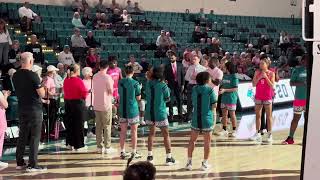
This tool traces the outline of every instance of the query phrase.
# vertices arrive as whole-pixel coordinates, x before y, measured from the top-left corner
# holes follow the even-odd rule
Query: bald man
[[[38,43],[38,39],[36,35],[31,35],[31,43],[27,45],[26,44],[25,51],[26,52],[31,52],[33,55],[34,59],[34,63],[40,66],[44,64],[44,54],[43,54],[41,45]]]
[[[41,167],[37,165],[38,155],[38,148],[40,139],[42,122],[43,118],[42,117],[42,100],[45,96],[45,91],[42,85],[39,77],[36,73],[32,72],[32,69],[34,61],[33,54],[30,52],[26,52],[21,54],[21,69],[16,72],[13,76],[13,81],[16,93],[18,99],[19,119],[19,138],[17,143],[16,158],[17,165],[16,169],[21,170],[25,168],[29,172],[37,172],[46,170],[46,168]],[[29,142],[29,156],[28,167],[23,158],[27,142]]]

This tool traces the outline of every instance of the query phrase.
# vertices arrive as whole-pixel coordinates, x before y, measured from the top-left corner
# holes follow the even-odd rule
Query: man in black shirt
[[[42,65],[44,64],[44,54],[43,54],[41,45],[38,42],[38,40],[36,35],[32,35],[31,38],[31,44],[26,45],[25,50],[25,52],[29,52],[33,53],[34,61],[35,64]]]
[[[25,163],[23,157],[25,149],[26,143],[29,142],[29,164],[27,168],[27,172],[34,172],[46,170],[46,168],[40,167],[37,165],[38,153],[38,148],[40,140],[41,129],[42,123],[42,98],[45,97],[45,91],[41,84],[39,76],[35,73],[31,71],[33,64],[33,54],[29,52],[21,53],[21,69],[16,72],[13,77],[13,82],[16,92],[18,98],[19,120],[19,138],[17,143],[16,158],[17,165],[16,169],[21,169],[25,168]]]
[[[91,48],[96,48],[102,45],[97,41],[96,40],[93,35],[93,32],[92,31],[88,31],[87,36],[85,39],[87,46],[89,46]]]
[[[200,39],[202,38],[202,33],[200,27],[201,26],[197,26],[196,25],[195,30],[192,35],[193,43],[200,43]]]

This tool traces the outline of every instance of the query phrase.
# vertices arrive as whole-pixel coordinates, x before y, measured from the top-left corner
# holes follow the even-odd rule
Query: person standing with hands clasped
[[[256,123],[256,130],[257,130],[254,136],[249,139],[252,141],[262,142],[261,129],[261,118],[262,110],[263,106],[265,108],[267,123],[267,131],[268,129],[267,137],[265,137],[265,141],[268,143],[272,143],[272,140],[273,141],[271,132],[272,130],[272,104],[274,93],[273,86],[274,88],[275,80],[275,73],[269,70],[269,67],[271,63],[271,61],[269,58],[265,58],[260,61],[260,67],[255,73],[253,80],[253,86],[256,87],[255,101]]]
[[[204,158],[202,164],[201,169],[205,171],[209,169],[208,161],[210,154],[211,141],[215,118],[217,97],[212,89],[209,85],[211,80],[209,72],[201,72],[196,76],[197,85],[193,88],[192,93],[192,100],[194,109],[193,114],[191,125],[191,132],[189,144],[188,149],[188,161],[186,167],[187,170],[192,170],[192,154],[194,150],[196,141],[199,135],[199,133],[203,133],[204,139]]]
[[[228,62],[225,64],[226,70],[226,71],[222,81],[221,88],[219,92],[220,95],[221,93],[221,101],[222,119],[223,129],[221,133],[220,132],[220,136],[232,137],[236,137],[236,126],[237,128],[236,119],[236,112],[238,96],[237,90],[238,92],[238,87],[239,81],[235,74],[236,73],[236,69],[232,62]],[[230,134],[227,129],[228,121],[228,114],[230,114],[232,125],[232,130]]]
[[[9,91],[0,91],[0,159],[1,160],[3,148],[5,134],[7,126],[6,116],[5,111],[6,108],[8,108],[8,103],[7,98],[10,96],[11,92]],[[0,168],[4,168],[8,167],[8,163],[2,162],[0,160]]]

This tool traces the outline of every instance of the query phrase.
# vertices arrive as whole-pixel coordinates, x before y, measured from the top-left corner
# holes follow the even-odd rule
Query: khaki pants
[[[96,116],[95,121],[96,119],[96,135],[97,147],[99,148],[103,148],[102,142],[103,143],[105,148],[110,148],[111,146],[111,133],[112,115],[112,111],[111,109],[105,112],[97,111],[95,111]]]

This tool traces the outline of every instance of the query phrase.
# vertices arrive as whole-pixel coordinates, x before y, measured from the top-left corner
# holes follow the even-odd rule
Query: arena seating
[[[102,50],[100,54],[103,59],[107,58],[110,54],[118,57],[120,66],[126,62],[129,55],[132,54],[139,58],[143,53],[147,58],[150,64],[160,64],[166,61],[164,58],[155,58],[155,50],[142,51],[141,48],[142,43],[128,43],[128,38],[143,38],[144,44],[150,44],[155,43],[156,39],[160,32],[160,28],[171,32],[174,40],[179,46],[178,55],[182,55],[184,47],[201,47],[200,44],[192,43],[191,39],[195,24],[189,18],[185,18],[185,13],[167,12],[156,12],[146,11],[144,15],[133,15],[133,21],[150,21],[154,28],[147,29],[129,28],[127,36],[114,36],[114,29],[104,31],[100,30],[94,31],[95,36],[102,44]],[[257,45],[259,37],[264,34],[273,40],[273,44],[276,46],[278,42],[280,32],[284,30],[295,36],[297,42],[302,43],[301,36],[301,19],[295,19],[294,21],[290,18],[257,17],[249,16],[233,16],[208,14],[207,19],[212,25],[212,30],[208,34],[209,37],[218,37],[222,43],[222,48],[230,52],[235,51],[242,52],[245,48],[245,44],[250,43]],[[57,64],[57,54],[65,44],[70,44],[70,37],[73,33],[73,28],[71,21],[73,14],[72,10],[68,7],[63,6],[41,5],[37,5],[33,4],[31,8],[42,17],[42,24],[33,23],[33,32],[42,38],[43,47],[47,47],[47,43],[51,45],[45,53],[46,60],[51,64]],[[10,22],[17,22],[18,18],[17,9],[22,5],[15,3],[0,3],[0,15],[8,14]],[[24,34],[20,33],[14,25],[10,30],[13,38],[19,40],[22,46],[27,43],[28,37]],[[83,36],[86,36],[86,32],[90,29],[82,29],[81,31]],[[92,12],[96,12],[93,8]]]

